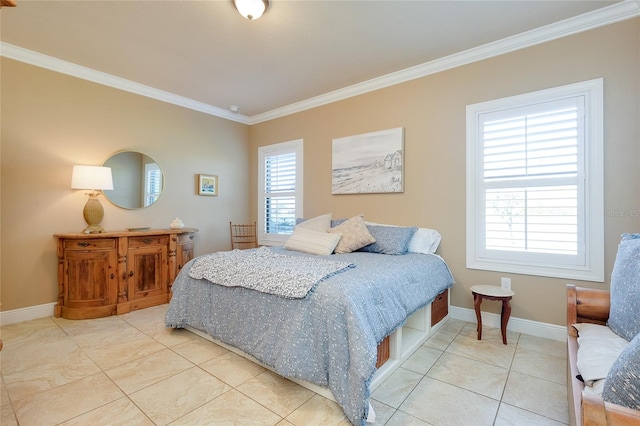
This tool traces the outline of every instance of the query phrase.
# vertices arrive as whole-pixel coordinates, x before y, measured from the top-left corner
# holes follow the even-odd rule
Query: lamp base
[[[100,202],[97,197],[99,193],[92,192],[94,193],[89,193],[89,198],[83,209],[83,216],[88,226],[82,232],[86,234],[97,233],[102,233],[107,232],[100,225],[104,215],[104,210]]]
[[[105,229],[98,225],[90,225],[82,231],[82,233],[87,234],[99,233],[103,233],[107,232]]]

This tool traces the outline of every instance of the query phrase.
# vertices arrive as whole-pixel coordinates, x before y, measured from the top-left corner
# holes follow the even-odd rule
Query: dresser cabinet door
[[[183,266],[187,263],[194,258],[194,244],[195,234],[191,233],[186,234],[182,234],[178,236],[177,247],[177,272],[179,273]]]
[[[168,290],[168,236],[157,236],[154,237],[129,238],[129,247],[127,257],[128,300],[132,303],[131,310],[162,303],[166,303]]]
[[[66,318],[91,318],[99,316],[111,315],[115,310],[117,299],[117,279],[116,275],[117,261],[117,253],[113,240],[101,240],[93,242],[84,240],[85,241],[66,241],[63,262],[63,273],[64,305],[63,310]]]

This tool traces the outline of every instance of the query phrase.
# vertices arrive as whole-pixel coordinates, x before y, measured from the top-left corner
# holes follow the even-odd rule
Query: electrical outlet
[[[511,290],[511,279],[506,277],[502,277],[501,280],[501,288],[505,290]]]

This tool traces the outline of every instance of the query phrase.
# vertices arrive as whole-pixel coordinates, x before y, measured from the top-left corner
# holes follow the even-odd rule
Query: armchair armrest
[[[578,332],[570,325],[580,322],[586,322],[606,325],[609,315],[610,304],[609,291],[603,290],[578,287],[572,284],[567,284],[567,331],[569,335],[576,337]]]

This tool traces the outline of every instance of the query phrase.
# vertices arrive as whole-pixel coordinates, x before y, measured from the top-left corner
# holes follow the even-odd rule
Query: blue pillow
[[[335,227],[344,222],[348,219],[347,218],[343,218],[341,219],[331,220],[331,226],[332,228]],[[295,224],[297,225],[307,220],[309,220],[305,218],[296,218],[296,220]]]
[[[629,341],[633,339],[640,331],[640,316],[637,311],[640,304],[640,234],[623,234],[618,249],[612,273],[610,287],[610,311],[607,325],[618,335]]]
[[[602,396],[604,401],[613,403],[636,410],[640,410],[640,334],[638,334],[623,351],[614,363],[611,368],[605,382]]]
[[[359,251],[384,254],[399,255],[406,253],[413,234],[417,231],[417,227],[376,226],[374,225],[367,225],[368,230],[372,234],[376,241],[360,249]]]

